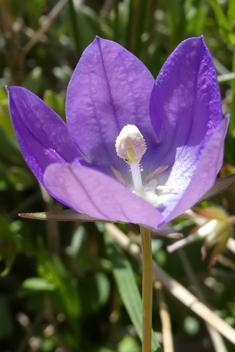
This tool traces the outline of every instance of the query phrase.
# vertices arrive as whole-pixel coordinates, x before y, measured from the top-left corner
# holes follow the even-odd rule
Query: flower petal
[[[131,191],[119,182],[104,174],[95,170],[81,166],[65,164],[54,164],[47,167],[44,177],[44,181],[48,189],[58,197],[61,198],[75,210],[86,214],[92,217],[117,221],[146,224],[153,227],[157,226],[162,217],[158,210],[141,198],[132,193]]]
[[[121,130],[126,124],[133,124],[137,126],[143,135],[148,146],[148,141],[156,138],[152,128],[149,115],[149,102],[152,89],[154,84],[154,80],[151,74],[141,61],[117,43],[97,37],[84,52],[76,68],[69,84],[66,103],[66,112],[69,130],[74,141],[84,154],[91,164],[106,164],[110,165],[117,162],[123,165],[125,164],[117,157],[115,149],[115,141]]]
[[[143,225],[146,228],[153,233],[164,237],[172,238],[176,238],[178,239],[183,237],[183,234],[175,231],[169,224],[165,224],[163,227],[159,228],[153,228],[149,226]]]
[[[182,177],[179,170],[179,179],[171,180],[177,183],[179,191],[177,194],[166,196],[163,201],[164,205],[164,208],[162,212],[164,217],[164,222],[159,225],[160,226],[170,221],[191,207],[211,188],[215,181],[216,176],[222,165],[224,148],[224,141],[229,121],[229,117],[225,117],[216,129],[203,150],[199,159],[195,164],[195,172],[187,178],[187,173],[184,179]]]
[[[70,136],[66,125],[61,118],[40,99],[35,95],[26,89],[19,87],[8,87],[9,100],[9,104],[12,121],[15,131],[23,156],[37,179],[44,185],[43,178],[43,174],[47,166],[53,163],[58,163],[73,162],[79,158],[79,152],[72,140]]]
[[[211,56],[202,38],[202,37],[186,39],[179,45],[166,61],[156,81],[152,94],[150,104],[150,114],[153,127],[159,139],[159,147],[157,153],[157,158],[159,165],[172,165],[175,159],[181,158],[180,162],[186,170],[191,167],[192,160],[199,157],[201,149],[203,148],[213,132],[222,119],[222,112],[220,92],[216,73]]]

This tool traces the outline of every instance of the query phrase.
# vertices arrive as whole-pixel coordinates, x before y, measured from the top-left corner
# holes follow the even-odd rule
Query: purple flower
[[[222,114],[220,93],[215,70],[211,56],[202,38],[189,38],[180,44],[167,60],[155,81],[148,69],[133,55],[121,46],[114,42],[98,38],[85,50],[75,70],[68,87],[66,106],[67,124],[41,100],[32,93],[21,87],[8,87],[11,115],[14,127],[24,158],[34,174],[51,195],[74,210],[99,219],[137,223],[156,228],[168,222],[195,204],[213,185],[223,160],[223,146],[229,118],[223,119]]]

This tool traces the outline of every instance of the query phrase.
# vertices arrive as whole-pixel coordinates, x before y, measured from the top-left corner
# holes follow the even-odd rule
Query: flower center
[[[121,131],[117,138],[115,143],[117,155],[125,161],[129,165],[132,177],[132,181],[133,185],[128,187],[132,190],[132,192],[141,197],[147,201],[154,206],[156,206],[160,203],[159,194],[157,194],[166,191],[168,195],[170,193],[177,193],[177,190],[171,187],[165,186],[158,186],[158,183],[154,176],[161,173],[167,169],[167,166],[161,166],[152,172],[146,177],[143,185],[141,174],[140,162],[142,157],[146,151],[147,147],[143,136],[139,130],[135,125],[126,125]],[[125,181],[122,176],[120,172],[111,166],[111,169],[117,179],[121,182],[125,184]]]

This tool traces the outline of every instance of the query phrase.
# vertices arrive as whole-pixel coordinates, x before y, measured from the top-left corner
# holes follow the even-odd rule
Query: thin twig
[[[164,352],[174,352],[174,348],[172,332],[170,315],[168,309],[167,305],[164,298],[161,281],[155,280],[154,285],[155,290],[156,288],[160,310],[160,315],[162,326],[163,342]]]
[[[69,0],[59,0],[58,2],[50,12],[47,17],[47,19],[39,30],[36,32],[35,33],[31,39],[25,46],[22,50],[23,55],[26,55],[39,40],[40,42],[40,40],[43,35],[49,28],[53,22],[59,14],[67,2]]]
[[[186,289],[169,275],[160,267],[153,260],[153,271],[156,276],[166,289],[168,289],[171,293],[174,296],[194,312],[218,331],[231,342],[235,345],[235,330],[219,317],[215,314]],[[105,224],[106,229],[112,238],[123,248],[139,261],[141,261],[141,253],[140,249],[137,245],[132,243],[126,235],[114,225],[109,223]]]
[[[178,254],[184,267],[184,268],[189,280],[193,286],[195,290],[195,292],[200,301],[206,304],[207,303],[205,297],[198,281],[197,280],[190,263],[186,256],[185,251],[184,253],[183,249],[179,249]],[[206,322],[206,326],[212,342],[215,352],[227,352],[227,349],[223,340],[221,336],[216,329],[214,329],[211,325]]]

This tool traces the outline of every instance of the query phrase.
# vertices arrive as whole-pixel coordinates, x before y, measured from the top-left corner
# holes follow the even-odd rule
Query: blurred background
[[[231,113],[231,123],[226,141],[225,162],[220,176],[228,175],[235,172],[235,0],[229,0],[60,0],[0,0],[0,274],[0,352],[52,351],[61,352],[83,351],[90,352],[141,352],[141,344],[137,332],[139,324],[134,312],[140,313],[141,265],[111,241],[102,223],[69,223],[46,222],[20,218],[17,213],[64,209],[62,205],[53,200],[39,185],[22,158],[10,120],[5,85],[19,85],[27,88],[39,96],[65,120],[64,108],[67,84],[83,51],[97,35],[118,42],[140,58],[156,78],[167,57],[181,41],[189,37],[202,35],[213,57],[220,84],[224,113]],[[216,252],[223,251],[210,269],[208,265],[213,248],[209,250],[205,260],[201,258],[202,240],[189,245],[182,250],[170,253],[166,249],[175,240],[153,236],[153,258],[162,268],[186,289],[209,303],[209,307],[228,324],[235,328],[235,271],[234,242],[220,233],[217,239]],[[172,294],[171,289],[162,289],[160,285],[154,293],[153,318],[153,327],[158,340],[162,343],[162,326],[165,322],[160,317],[163,303],[167,305],[168,317],[171,321],[174,350],[182,352],[216,351],[220,352],[235,351],[235,346],[224,338],[217,347],[203,320]],[[206,221],[216,216],[208,216],[207,208],[220,207],[230,218],[235,215],[235,192],[233,188],[199,206]],[[180,217],[173,222],[175,229],[187,235],[195,225],[195,217],[185,218]],[[129,235],[134,242],[139,243],[138,226],[119,224],[119,228]],[[121,270],[118,261],[122,263]]]

